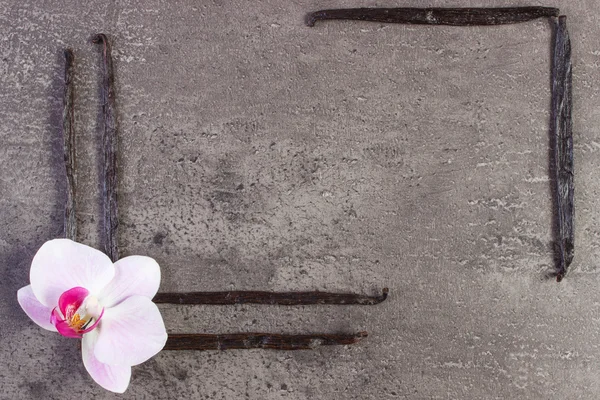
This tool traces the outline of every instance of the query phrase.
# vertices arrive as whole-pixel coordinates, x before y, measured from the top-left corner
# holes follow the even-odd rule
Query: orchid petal
[[[71,338],[82,338],[82,335],[75,330],[69,325],[67,321],[63,320],[58,320],[55,324],[57,331],[63,336]]]
[[[101,324],[96,329],[98,333],[98,339],[94,351],[96,358],[101,362],[112,365],[126,365],[131,366],[139,364],[147,360],[159,352],[165,346],[167,335],[163,320],[157,306],[149,298],[142,296],[131,296],[113,308],[106,308]]]
[[[131,376],[131,366],[120,366],[104,364],[97,359],[94,353],[98,337],[97,331],[93,331],[84,335],[82,341],[82,356],[84,365],[86,369],[95,382],[105,389],[118,393],[124,393],[128,386]]]
[[[56,306],[62,293],[74,287],[84,287],[93,294],[99,293],[113,278],[115,271],[111,260],[103,253],[88,246],[66,239],[56,239],[47,242],[38,250],[32,262],[30,273],[30,279],[33,292],[38,300],[43,304],[49,307]]]
[[[52,309],[44,305],[38,301],[33,292],[31,285],[28,285],[18,290],[17,295],[18,302],[23,310],[29,317],[34,322],[41,327],[47,330],[56,332],[57,330],[51,322],[51,317]]]
[[[71,318],[79,308],[85,299],[89,295],[89,291],[87,289],[80,287],[75,287],[64,292],[59,298],[58,305],[60,310],[65,318],[66,319],[71,319]]]
[[[111,282],[107,285],[99,295],[99,301],[106,307],[112,307],[131,296],[138,295],[144,296],[152,299],[157,292],[160,284],[161,275],[159,265],[154,259],[144,256],[130,256],[119,260],[114,264],[115,270],[115,275]]]

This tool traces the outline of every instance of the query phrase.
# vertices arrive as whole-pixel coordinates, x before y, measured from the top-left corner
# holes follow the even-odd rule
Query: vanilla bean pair
[[[305,18],[306,25],[312,27],[317,21],[334,20],[353,20],[386,23],[463,26],[475,26],[500,25],[524,22],[539,18],[549,18],[553,31],[552,80],[552,98],[550,128],[552,155],[549,161],[550,179],[554,196],[553,203],[554,208],[555,270],[552,274],[559,283],[568,271],[574,256],[574,179],[573,156],[571,43],[567,29],[565,16],[559,16],[559,9],[547,7],[503,7],[499,8],[363,8],[322,10],[308,13]]]

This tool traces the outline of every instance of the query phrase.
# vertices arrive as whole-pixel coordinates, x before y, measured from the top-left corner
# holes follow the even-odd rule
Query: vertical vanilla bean
[[[499,8],[367,8],[333,9],[315,11],[307,14],[305,21],[308,26],[314,26],[316,21],[331,20],[355,20],[388,23],[439,25],[464,26],[491,25],[498,25],[524,22],[539,18],[557,16],[559,12],[558,8],[542,7],[503,7]]]
[[[62,121],[63,146],[65,170],[67,187],[65,204],[64,221],[64,234],[66,238],[76,241],[77,237],[76,207],[75,186],[76,182],[75,169],[76,158],[75,149],[74,117],[73,70],[74,56],[71,48],[64,51],[65,64],[64,77],[64,91]]]
[[[166,344],[163,350],[196,350],[200,351],[213,350],[250,349],[293,350],[311,350],[319,346],[340,345],[349,345],[357,343],[364,338],[368,336],[367,332],[360,332],[356,334],[324,334],[302,335],[286,335],[263,333],[212,334],[169,334]]]
[[[551,135],[554,140],[554,157],[556,216],[558,262],[556,275],[558,283],[563,279],[574,257],[574,184],[572,120],[572,80],[571,47],[565,16],[561,16],[557,19],[553,19],[554,33],[554,44],[552,74],[552,100],[551,123]]]
[[[103,165],[103,222],[105,253],[114,261],[118,260],[119,256],[118,247],[118,229],[117,176],[117,137],[113,67],[111,53],[111,47],[105,34],[100,33],[92,39],[93,43],[102,45],[103,76],[102,83],[102,99],[103,121],[104,125],[102,138],[104,158]]]

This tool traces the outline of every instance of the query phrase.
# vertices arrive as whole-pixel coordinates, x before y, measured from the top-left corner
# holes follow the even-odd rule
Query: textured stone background
[[[561,6],[558,1],[445,1],[367,2],[193,1],[69,1],[37,2],[0,0],[0,259],[0,399],[126,398],[131,399],[259,399],[599,398],[600,394],[599,190],[600,102],[598,82],[600,65],[600,6],[595,0],[564,4],[561,11],[568,16],[574,55],[574,118],[576,173],[576,255],[573,271],[561,285],[544,277],[552,267],[550,183],[548,179],[550,30],[546,20],[492,28],[423,27],[335,21],[308,28],[302,23],[305,11],[340,6],[477,6],[538,5]],[[65,184],[61,162],[62,48],[73,47],[76,57],[76,128],[78,133],[80,241],[99,247],[99,55],[88,39],[101,30],[114,40],[121,153],[120,158],[121,252],[154,256],[163,267],[163,291],[246,289],[355,291],[374,294],[385,285],[392,291],[388,302],[375,307],[160,306],[169,332],[209,332],[266,331],[289,333],[370,331],[370,337],[358,346],[302,352],[245,351],[217,352],[164,352],[134,370],[131,386],[122,397],[102,391],[85,372],[76,342],[41,330],[26,318],[16,302],[16,290],[27,284],[30,261],[42,242],[61,235]]]

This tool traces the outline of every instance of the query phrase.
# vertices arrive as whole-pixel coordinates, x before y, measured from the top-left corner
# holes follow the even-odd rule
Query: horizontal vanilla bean
[[[245,304],[249,303],[256,304],[281,305],[314,305],[318,304],[339,305],[373,305],[378,304],[386,300],[389,290],[384,288],[381,295],[377,296],[370,296],[348,293],[334,293],[314,291],[312,292],[278,292],[256,291],[233,291],[211,292],[167,293],[158,293],[153,300],[156,303],[183,304],[198,304],[221,305]]]
[[[562,16],[554,20],[554,45],[552,75],[552,96],[551,135],[553,139],[555,183],[556,215],[558,262],[556,276],[559,282],[563,279],[574,257],[574,177],[573,154],[572,115],[572,85],[571,46],[566,24],[566,17]]]
[[[505,7],[501,8],[368,8],[334,9],[322,10],[306,14],[306,25],[313,27],[316,21],[331,20],[354,20],[389,23],[440,25],[464,26],[487,25],[498,25],[524,22],[539,18],[546,17],[558,16],[560,9],[547,7]]]
[[[77,237],[76,207],[75,186],[75,158],[76,160],[75,149],[74,114],[73,71],[74,56],[71,48],[64,51],[65,64],[64,77],[64,89],[63,104],[62,123],[63,145],[64,159],[67,189],[65,204],[64,221],[64,234],[66,238],[76,241]]]
[[[103,225],[105,252],[113,262],[119,259],[118,242],[118,216],[117,187],[118,183],[117,174],[117,137],[115,104],[114,79],[111,49],[107,36],[101,33],[92,38],[92,43],[102,45],[102,70],[103,74],[101,91],[102,95],[103,125],[104,123],[102,139],[103,151]]]
[[[209,334],[169,334],[166,344],[163,350],[197,350],[201,351],[210,350],[253,349],[288,350],[310,350],[320,346],[341,345],[349,345],[357,343],[367,336],[367,332],[360,332],[356,334],[325,334],[303,335],[287,335],[264,333]]]

